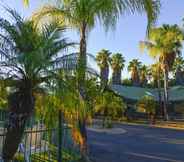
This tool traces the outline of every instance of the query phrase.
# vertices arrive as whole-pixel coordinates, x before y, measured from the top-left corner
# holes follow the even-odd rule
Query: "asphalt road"
[[[88,130],[89,148],[90,156],[93,162],[184,162],[184,131],[178,131],[169,129],[155,128],[140,126],[133,126],[123,124],[115,127],[121,128],[122,130],[126,130],[126,132],[120,133],[113,133],[112,131],[108,132],[101,132],[93,130]]]

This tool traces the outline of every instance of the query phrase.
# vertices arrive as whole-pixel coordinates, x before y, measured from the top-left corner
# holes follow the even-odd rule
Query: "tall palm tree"
[[[131,79],[134,86],[140,86],[140,74],[141,62],[137,59],[133,59],[133,60],[129,62],[128,69],[129,72],[131,72]]]
[[[100,68],[101,85],[104,89],[107,85],[109,76],[109,68],[110,58],[111,52],[108,50],[103,49],[97,54],[96,59],[97,63]]]
[[[78,70],[79,84],[83,83],[85,77],[86,61],[86,57],[87,45],[86,41],[87,33],[92,29],[93,29],[96,24],[96,20],[99,20],[107,29],[110,27],[114,27],[120,15],[126,13],[126,12],[130,13],[134,13],[134,11],[143,12],[147,12],[148,22],[148,28],[153,25],[156,19],[159,12],[160,5],[159,1],[149,0],[145,0],[139,1],[135,0],[131,1],[117,0],[80,0],[76,1],[72,0],[60,0],[57,5],[47,6],[43,7],[40,11],[35,14],[34,18],[39,21],[46,16],[51,16],[57,19],[62,20],[64,19],[66,24],[77,30],[80,34],[80,45]],[[28,0],[23,1],[27,4]],[[85,94],[80,94],[83,96]]]
[[[9,115],[9,119],[5,141],[3,148],[3,158],[5,162],[11,161],[13,157],[17,150],[18,146],[21,141],[27,120],[30,118],[34,110],[35,104],[35,95],[39,90],[44,88],[43,83],[48,83],[50,79],[54,77],[58,67],[57,68],[55,64],[57,59],[58,52],[62,52],[62,50],[66,50],[73,43],[67,43],[66,39],[61,35],[65,30],[65,28],[57,25],[56,23],[49,24],[44,26],[41,31],[38,31],[33,22],[29,20],[24,20],[15,10],[7,9],[13,18],[11,22],[5,19],[1,18],[0,21],[0,28],[2,32],[0,36],[0,53],[1,57],[0,64],[0,69],[2,76],[6,78],[10,83],[8,86],[12,87],[12,91],[8,98]]]
[[[175,62],[174,62],[172,71],[173,71],[176,81],[176,84],[179,85],[184,85],[184,60],[182,56],[178,56],[175,60]]]
[[[125,59],[122,55],[121,53],[117,53],[112,55],[110,63],[113,71],[112,76],[112,83],[115,84],[121,84],[121,74],[124,67]]]
[[[142,87],[146,86],[146,85],[148,81],[148,76],[149,70],[147,66],[146,65],[142,65],[140,68],[140,83]]]
[[[169,98],[168,93],[168,75],[170,70],[171,70],[176,57],[181,51],[182,44],[183,38],[183,34],[180,28],[176,25],[163,25],[162,27],[154,28],[150,30],[150,34],[148,40],[140,43],[141,48],[143,49],[147,49],[149,52],[150,56],[151,56],[158,59],[161,64],[164,76],[164,103],[165,119],[168,120],[168,115],[167,110]]]
[[[77,1],[73,0],[61,0],[55,5],[44,6],[41,10],[34,15],[34,19],[39,21],[47,16],[55,17],[58,20],[62,20],[62,24],[65,19],[65,23],[78,31],[80,35],[80,45],[78,61],[78,68],[77,72],[78,76],[79,91],[81,96],[85,99],[85,95],[84,84],[85,77],[86,63],[87,44],[86,40],[88,32],[92,30],[96,24],[97,20],[101,22],[107,29],[110,27],[114,27],[120,15],[126,13],[134,13],[134,11],[143,12],[147,12],[148,22],[148,28],[153,25],[156,19],[159,12],[160,5],[159,1],[149,0],[144,0],[140,1],[134,0],[130,0],[126,1],[122,0],[80,0]],[[24,0],[24,2],[28,3],[28,0]]]
[[[132,14],[136,11],[141,12],[146,12],[148,20],[148,29],[154,24],[156,19],[157,19],[160,7],[160,0],[140,0],[142,1],[134,0],[57,0],[56,5],[48,5],[44,7],[34,15],[34,19],[39,21],[43,18],[51,16],[51,17],[56,19],[62,23],[64,22],[60,20],[64,20],[67,25],[77,30],[80,36],[80,43],[77,69],[78,85],[79,94],[84,101],[87,99],[85,87],[86,58],[87,48],[87,38],[88,34],[95,26],[97,22],[100,22],[107,30],[112,27],[113,29],[115,26],[117,21],[121,14],[129,13]],[[84,131],[83,130],[84,137],[86,136],[85,119],[79,123],[82,123],[81,127]],[[24,0],[24,2],[28,2],[28,0]],[[86,150],[83,151],[86,152]]]

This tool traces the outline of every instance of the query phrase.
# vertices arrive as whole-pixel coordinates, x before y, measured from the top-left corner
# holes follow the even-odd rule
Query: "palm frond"
[[[23,0],[24,5],[27,7],[29,4],[29,0]]]

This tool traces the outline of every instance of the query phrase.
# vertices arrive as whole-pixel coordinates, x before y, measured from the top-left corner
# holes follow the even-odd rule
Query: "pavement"
[[[93,162],[184,162],[184,131],[180,130],[167,129],[150,127],[136,125],[120,124],[116,124],[113,129],[99,131],[99,128],[88,128],[88,136],[90,157]]]

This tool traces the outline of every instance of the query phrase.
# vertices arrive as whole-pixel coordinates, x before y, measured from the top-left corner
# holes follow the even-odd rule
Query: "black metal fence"
[[[60,124],[61,128],[60,129],[57,125],[55,128],[49,128],[51,129],[46,128],[44,122],[41,120],[35,120],[33,117],[27,124],[25,132],[14,159],[14,162],[75,162],[80,159],[80,155],[79,148],[73,141],[72,138],[71,128],[66,124],[62,123]],[[2,152],[3,144],[5,139],[6,131],[6,126],[7,113],[0,111],[0,161],[2,161]]]

